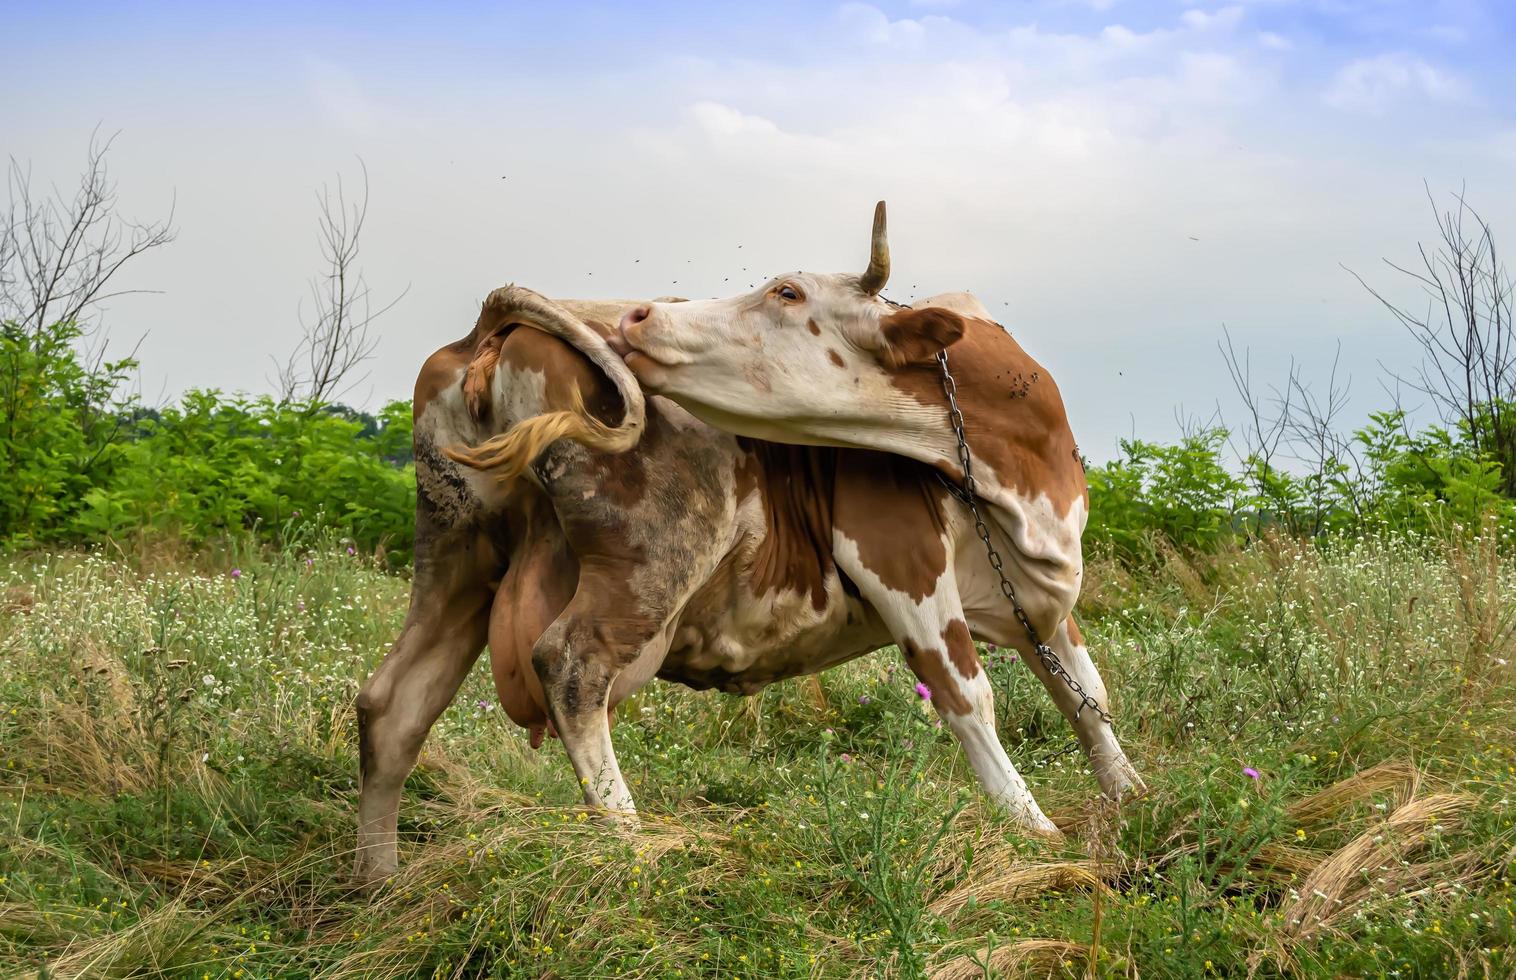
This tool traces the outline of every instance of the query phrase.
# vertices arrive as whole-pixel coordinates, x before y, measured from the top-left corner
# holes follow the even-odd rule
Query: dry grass
[[[960,955],[931,970],[931,980],[982,980],[986,975],[984,967],[988,966],[991,977],[1052,977],[1069,975],[1070,971],[1084,964],[1089,955],[1088,947],[1079,943],[1053,939],[1024,939],[1002,946],[981,948],[976,953]]]
[[[1337,819],[1346,811],[1381,793],[1385,793],[1402,802],[1411,798],[1422,781],[1422,775],[1409,760],[1398,759],[1384,762],[1358,772],[1288,806],[1285,813],[1291,821],[1307,825]]]
[[[1056,861],[1038,862],[1002,861],[1007,855],[1003,853],[980,856],[970,877],[933,900],[928,907],[931,912],[949,918],[957,914],[972,900],[979,903],[995,901],[1027,901],[1046,892],[1108,890],[1094,862]]]
[[[1284,939],[1305,939],[1351,914],[1372,895],[1386,895],[1431,883],[1452,884],[1452,878],[1432,879],[1428,874],[1445,872],[1457,861],[1456,857],[1418,865],[1410,862],[1434,837],[1457,830],[1460,816],[1477,801],[1465,794],[1443,793],[1416,799],[1397,807],[1385,821],[1370,828],[1320,862],[1301,885],[1296,896],[1284,906]]]

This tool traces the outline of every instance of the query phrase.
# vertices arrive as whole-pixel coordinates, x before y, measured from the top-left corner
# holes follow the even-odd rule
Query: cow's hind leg
[[[1028,665],[1044,685],[1074,730],[1105,795],[1115,801],[1144,792],[1145,785],[1117,741],[1113,727],[1102,720],[1099,713],[1084,705],[1083,701],[1062,678],[1054,676],[1036,655],[1025,656]],[[1109,713],[1110,704],[1106,687],[1086,647],[1078,626],[1070,614],[1047,641],[1070,677],[1104,709]],[[1027,653],[1026,644],[1018,644],[1018,648]]]
[[[356,702],[361,774],[358,840],[354,873],[363,882],[383,878],[396,868],[398,807],[404,782],[414,766],[426,734],[445,707],[450,703],[484,645],[488,626],[490,594],[486,577],[477,581],[470,575],[472,558],[464,548],[450,568],[436,569],[419,563],[407,620],[396,643],[360,691]]]
[[[612,822],[629,828],[637,825],[634,803],[621,773],[612,744],[608,713],[614,704],[652,676],[662,655],[661,622],[637,613],[637,601],[625,588],[631,569],[610,569],[586,562],[574,598],[533,647],[533,665],[542,684],[550,716],[579,779],[586,805],[606,811]]]

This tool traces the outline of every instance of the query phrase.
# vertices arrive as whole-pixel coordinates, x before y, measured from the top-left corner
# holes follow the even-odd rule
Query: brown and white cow
[[[471,335],[430,357],[418,379],[415,402],[418,499],[415,579],[406,627],[358,698],[362,778],[358,872],[369,879],[393,870],[399,791],[427,732],[488,640],[498,693],[509,715],[539,737],[553,725],[584,787],[586,802],[631,823],[636,814],[612,747],[608,712],[652,677],[747,695],[783,678],[812,673],[894,642],[924,683],[988,793],[1035,833],[1056,834],[996,737],[990,682],[972,643],[976,637],[1028,651],[1027,638],[1002,598],[965,508],[948,494],[936,474],[959,477],[933,356],[948,344],[994,534],[1027,611],[1071,674],[1104,706],[1107,695],[1070,614],[1079,586],[1085,484],[1059,395],[1049,376],[966,294],[941,297],[905,311],[880,301],[882,214],[866,276],[787,275],[738,300],[703,303],[555,303],[515,286],[493,292]],[[1141,784],[1110,730],[1034,657],[1025,658],[1074,725],[1106,794],[1118,797]],[[705,423],[665,396],[644,397],[626,367],[651,391],[666,392],[721,428]]]

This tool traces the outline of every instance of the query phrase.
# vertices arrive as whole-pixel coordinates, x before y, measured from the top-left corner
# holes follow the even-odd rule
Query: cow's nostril
[[[640,323],[648,319],[652,311],[651,305],[647,304],[643,304],[634,308],[626,313],[623,317],[621,325],[623,329]]]

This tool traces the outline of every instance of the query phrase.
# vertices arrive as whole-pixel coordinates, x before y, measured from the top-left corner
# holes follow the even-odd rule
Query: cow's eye
[[[800,298],[798,291],[793,287],[789,285],[784,285],[778,289],[777,294],[780,298],[789,301],[798,301]]]

